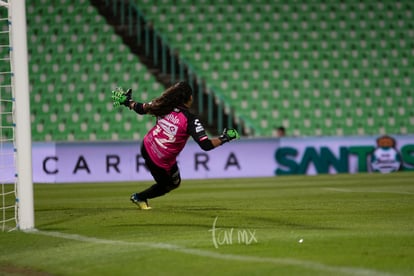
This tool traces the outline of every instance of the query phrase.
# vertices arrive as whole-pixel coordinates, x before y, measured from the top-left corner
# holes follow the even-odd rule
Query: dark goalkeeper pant
[[[150,158],[144,145],[142,143],[141,153],[145,161],[147,167],[151,173],[156,183],[147,189],[137,194],[140,200],[144,200],[158,197],[164,195],[172,190],[178,188],[181,182],[181,179],[177,163],[175,163],[170,172],[156,165]]]

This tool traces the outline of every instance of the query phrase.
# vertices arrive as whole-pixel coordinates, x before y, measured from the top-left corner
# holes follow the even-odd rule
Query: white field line
[[[33,230],[26,231],[26,233],[42,235],[52,237],[65,239],[96,244],[104,244],[122,246],[133,246],[138,247],[141,249],[156,249],[167,250],[195,256],[223,260],[247,263],[263,263],[277,265],[286,265],[295,266],[322,272],[335,274],[354,275],[362,275],[389,276],[394,275],[378,271],[363,268],[349,267],[338,267],[310,261],[288,258],[274,258],[243,255],[227,254],[205,250],[190,248],[172,244],[164,243],[138,242],[131,242],[116,240],[111,240],[85,236],[74,234],[70,234],[58,232],[52,232],[33,229]]]
[[[322,189],[330,191],[340,192],[351,193],[387,193],[391,194],[410,195],[414,195],[414,193],[413,192],[401,191],[395,191],[377,190],[357,190],[338,188],[322,188]]]

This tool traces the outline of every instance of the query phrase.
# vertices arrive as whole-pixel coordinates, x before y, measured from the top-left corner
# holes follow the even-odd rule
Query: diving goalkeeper
[[[141,115],[147,114],[155,116],[157,118],[155,126],[145,135],[141,148],[141,153],[147,167],[151,173],[156,183],[145,190],[131,195],[130,200],[134,203],[141,209],[146,210],[151,209],[148,203],[148,199],[159,197],[179,187],[181,180],[180,174],[176,159],[179,154],[183,149],[190,135],[204,151],[208,151],[234,139],[238,139],[239,135],[235,129],[225,129],[219,137],[210,139],[207,135],[203,126],[198,117],[190,112],[189,109],[193,104],[192,88],[185,82],[178,82],[164,91],[160,96],[148,103],[135,102],[132,98],[132,93],[131,88],[124,92],[120,87],[112,92],[112,99],[115,106],[123,105]]]

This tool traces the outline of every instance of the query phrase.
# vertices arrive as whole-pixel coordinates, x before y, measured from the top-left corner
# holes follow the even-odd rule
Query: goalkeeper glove
[[[130,103],[132,102],[132,89],[129,89],[125,92],[121,87],[117,87],[116,89],[112,91],[112,99],[114,107],[117,107],[121,105],[126,105],[124,106],[130,107]]]
[[[238,133],[235,129],[229,129],[225,128],[223,131],[223,132],[219,137],[219,138],[222,143],[223,144],[230,141],[235,139],[239,139],[240,137]]]

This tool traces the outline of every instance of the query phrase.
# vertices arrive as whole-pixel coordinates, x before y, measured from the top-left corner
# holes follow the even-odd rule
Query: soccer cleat
[[[152,209],[148,204],[147,200],[139,200],[137,193],[133,193],[130,198],[131,202],[137,205],[140,209],[144,210],[148,210]]]

